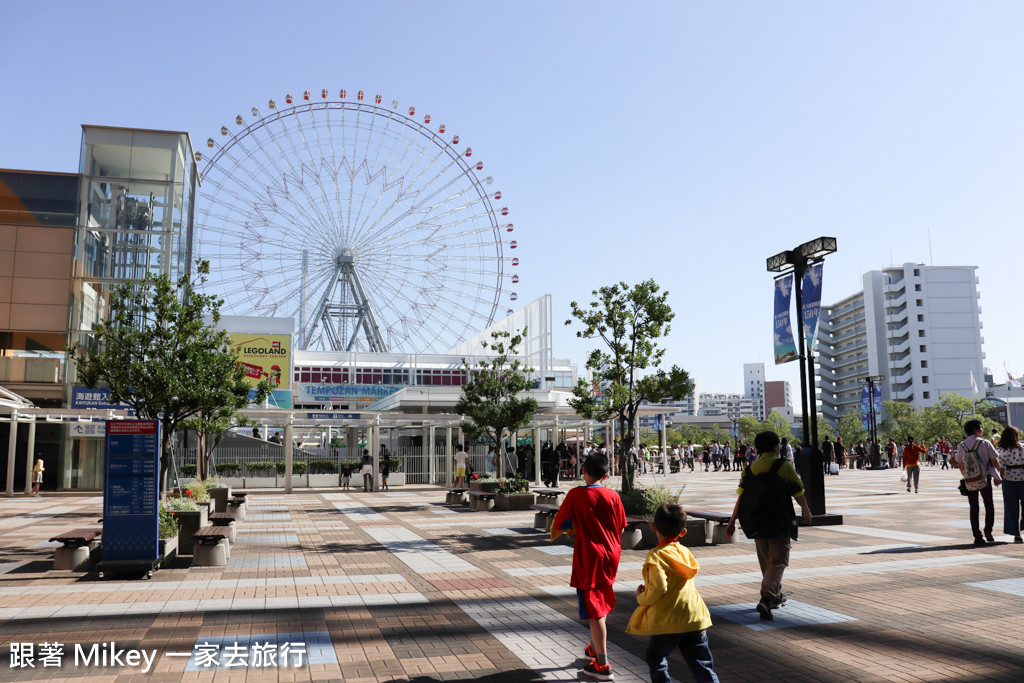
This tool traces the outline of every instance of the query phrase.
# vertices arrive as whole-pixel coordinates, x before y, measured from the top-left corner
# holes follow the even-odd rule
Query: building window
[[[920,276],[920,269],[915,268],[913,272],[915,277],[918,276]]]
[[[922,376],[922,383],[928,383],[929,381],[929,377],[927,376]]]
[[[923,399],[929,399],[930,397],[930,392],[925,391],[922,394]]]
[[[922,286],[919,284],[915,284],[915,291],[922,291]]]
[[[920,330],[918,331],[919,337],[923,337],[925,336],[925,332],[924,330]]]
[[[922,322],[924,321],[924,317],[923,314],[918,314],[917,316],[917,320],[918,322]]]
[[[921,368],[927,368],[928,364],[928,363],[926,360],[922,360],[920,363]]]
[[[919,299],[917,299],[916,302],[916,306],[918,307],[922,307],[923,305],[923,300]]]
[[[919,350],[921,353],[925,353],[927,348],[926,345],[921,345],[919,346]]]

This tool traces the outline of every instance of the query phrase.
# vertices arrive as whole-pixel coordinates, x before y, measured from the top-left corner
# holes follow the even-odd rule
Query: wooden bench
[[[465,495],[468,489],[462,488],[453,488],[447,491],[445,503],[451,505],[463,505],[468,503],[467,499]]]
[[[220,528],[227,531],[229,543],[234,543],[236,539],[236,531],[237,513],[233,511],[229,513],[215,513],[209,517],[209,521],[212,526]]]
[[[531,509],[536,510],[533,527],[538,529],[542,529],[545,531],[550,532],[554,516],[560,508],[560,506],[547,503],[539,503],[531,506]]]
[[[567,492],[559,489],[534,489],[534,491],[538,497],[538,502],[541,504],[553,504],[557,506],[560,502],[561,497]]]
[[[465,493],[469,498],[469,506],[471,510],[478,511],[489,511],[493,509],[494,503],[495,493],[489,492],[469,491]]]
[[[77,570],[86,571],[91,568],[90,555],[94,545],[98,545],[97,539],[101,536],[103,530],[83,528],[68,531],[49,539],[50,542],[60,542],[63,546],[55,549],[53,570]]]
[[[228,539],[228,534],[223,526],[207,526],[199,528],[192,536],[195,543],[193,554],[193,566],[225,566],[230,554]]]
[[[735,538],[727,535],[726,530],[728,523],[731,518],[731,514],[720,513],[712,511],[702,510],[686,510],[687,518],[705,519],[707,527],[706,537],[713,544],[722,544],[735,542]]]

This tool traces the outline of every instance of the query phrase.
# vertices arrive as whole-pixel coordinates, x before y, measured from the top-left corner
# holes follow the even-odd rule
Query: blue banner
[[[862,385],[860,410],[862,423],[862,429],[866,431],[869,429],[869,421],[870,403],[869,390],[867,385]]]
[[[876,423],[881,418],[882,408],[882,386],[879,384],[873,384],[873,399]]]
[[[106,423],[106,437],[103,528],[102,540],[104,561],[131,560],[154,560],[159,556],[158,543],[159,514],[158,509],[160,465],[160,422],[147,420],[111,420]]]
[[[801,296],[803,309],[802,314],[803,330],[808,348],[813,348],[817,337],[817,328],[819,317],[822,288],[822,262],[810,266],[804,273],[802,284]]]
[[[793,333],[790,314],[790,302],[793,283],[793,276],[790,274],[775,280],[774,342],[775,364],[782,364],[797,359],[797,353]]]

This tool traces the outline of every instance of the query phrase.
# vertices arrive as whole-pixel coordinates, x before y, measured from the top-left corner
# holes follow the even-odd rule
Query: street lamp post
[[[806,348],[803,321],[802,281],[805,272],[812,265],[822,261],[825,256],[837,250],[836,237],[820,237],[791,249],[767,258],[767,271],[778,273],[782,276],[792,274],[799,330],[797,337],[800,366],[801,399],[803,431],[801,452],[796,456],[798,470],[804,483],[806,496],[816,525],[842,524],[842,516],[825,513],[824,470],[824,458],[818,446],[817,401],[814,380],[813,349]]]
[[[869,420],[868,424],[871,441],[871,445],[870,458],[871,462],[870,469],[881,469],[881,450],[878,443],[877,432],[877,420],[878,416],[875,409],[874,393],[877,385],[881,389],[881,383],[885,381],[885,377],[881,375],[877,375],[858,379],[859,383],[867,386],[868,390]]]

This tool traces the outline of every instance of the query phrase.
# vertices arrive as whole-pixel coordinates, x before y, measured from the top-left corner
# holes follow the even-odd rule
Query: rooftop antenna
[[[930,228],[927,229],[928,233],[929,253],[929,265],[934,267],[934,261],[932,251],[932,244],[931,239]]]

